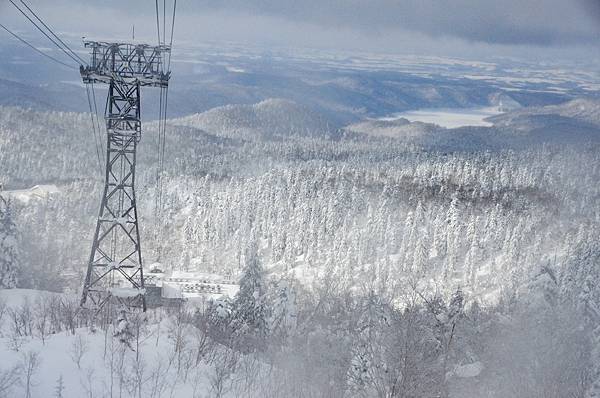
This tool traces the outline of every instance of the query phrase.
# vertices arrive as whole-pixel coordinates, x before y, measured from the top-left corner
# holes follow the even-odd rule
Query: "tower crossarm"
[[[171,51],[170,47],[165,45],[157,46],[151,46],[146,44],[114,43],[91,41],[84,41],[85,48],[91,48],[91,60],[89,66],[81,66],[80,71],[84,83],[104,83],[109,84],[115,80],[127,83],[138,83],[142,86],[167,87],[171,73],[164,71],[164,59]]]

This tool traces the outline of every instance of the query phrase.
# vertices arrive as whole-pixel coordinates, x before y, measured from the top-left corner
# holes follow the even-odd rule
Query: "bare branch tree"
[[[55,391],[54,398],[63,398],[64,396],[64,389],[65,391],[64,380],[62,374],[61,374],[57,380],[55,388]]]
[[[89,345],[85,337],[81,334],[77,333],[71,344],[70,351],[69,349],[69,354],[74,363],[77,365],[78,369],[81,369],[81,361],[83,357],[89,350]]]
[[[2,330],[4,317],[7,312],[8,307],[5,301],[1,296],[0,299],[0,337],[2,334]]]
[[[89,398],[93,398],[94,396],[94,379],[95,371],[93,367],[88,367],[84,372],[84,378],[80,378],[80,384],[86,393],[86,397]]]
[[[209,378],[213,398],[221,398],[228,392],[231,387],[231,376],[235,373],[239,358],[239,353],[224,346],[223,349],[216,352],[212,361],[211,362],[213,368]]]
[[[39,295],[34,302],[34,326],[37,333],[42,341],[42,344],[45,345],[46,338],[49,332],[50,315],[49,306],[47,303],[48,302]]]
[[[33,351],[29,351],[24,353],[21,360],[21,365],[23,377],[22,382],[25,389],[25,398],[32,398],[32,389],[38,385],[35,380],[35,376],[38,371],[41,364],[41,360],[38,352]]]
[[[21,370],[20,366],[16,365],[6,370],[0,370],[0,398],[8,398],[14,396],[12,393],[12,389],[17,385],[21,377]]]

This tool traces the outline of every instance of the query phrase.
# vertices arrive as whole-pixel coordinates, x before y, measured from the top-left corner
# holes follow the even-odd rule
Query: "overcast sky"
[[[178,13],[175,37],[180,42],[227,40],[254,43],[258,45],[274,45],[366,50],[402,53],[413,53],[467,56],[480,54],[519,55],[535,55],[541,58],[575,54],[596,57],[600,55],[600,0],[249,0],[178,0]],[[26,0],[57,30],[77,32],[87,36],[130,37],[131,27],[135,23],[138,36],[155,37],[155,2],[148,0]],[[17,28],[25,29],[20,17],[7,0],[0,0],[0,23]],[[167,0],[167,6],[171,5],[173,0]]]

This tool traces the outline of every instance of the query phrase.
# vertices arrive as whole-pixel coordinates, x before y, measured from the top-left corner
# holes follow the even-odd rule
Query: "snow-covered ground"
[[[143,323],[139,339],[132,338],[130,347],[122,343],[118,337],[113,337],[115,328],[109,327],[106,332],[100,329],[76,328],[74,335],[69,331],[53,333],[48,329],[48,334],[43,340],[35,330],[32,336],[17,336],[13,333],[11,309],[22,314],[20,307],[26,303],[30,304],[34,314],[36,309],[35,302],[60,294],[21,289],[0,290],[0,303],[4,303],[3,327],[0,331],[0,397],[25,397],[27,367],[31,369],[31,398],[55,397],[58,386],[62,384],[62,397],[70,398],[116,396],[123,397],[205,397],[210,390],[211,366],[202,361],[196,362],[193,340],[197,330],[188,325],[174,325],[171,317],[157,318],[158,313],[149,313],[149,319]],[[3,391],[4,376],[12,369],[18,369],[18,375],[13,386]],[[188,347],[185,353],[174,350],[175,345]]]
[[[494,124],[485,119],[502,113],[499,107],[481,107],[479,108],[450,108],[428,109],[423,109],[399,113],[391,116],[382,118],[381,120],[389,121],[404,118],[412,122],[432,123],[447,128],[456,128],[466,126],[491,126]]]

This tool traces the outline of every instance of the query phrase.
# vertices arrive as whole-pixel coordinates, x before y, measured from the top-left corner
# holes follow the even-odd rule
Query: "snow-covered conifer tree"
[[[282,280],[275,284],[272,300],[273,304],[270,319],[270,330],[281,338],[285,338],[289,332],[295,328],[297,320],[296,294],[292,286],[288,280]]]
[[[454,272],[456,271],[458,259],[458,253],[460,246],[461,233],[460,229],[459,208],[459,200],[457,195],[455,194],[452,199],[451,203],[446,216],[447,233],[446,238],[447,250],[446,267],[444,273],[444,279],[450,278],[454,277]]]
[[[265,344],[268,333],[268,323],[269,312],[266,300],[266,289],[264,272],[258,254],[258,248],[256,240],[254,239],[249,242],[245,252],[244,260],[245,264],[240,282],[240,289],[235,298],[233,309],[234,334],[241,337],[240,343],[245,345],[242,349],[250,351],[257,349],[261,349]]]
[[[14,288],[16,285],[16,273],[19,267],[18,236],[15,224],[13,220],[10,203],[0,195],[0,288]]]
[[[421,236],[417,241],[413,256],[413,272],[417,275],[422,276],[426,272],[427,264],[429,256],[428,252],[429,240],[426,228]]]
[[[126,313],[123,309],[118,315],[113,336],[119,339],[119,341],[133,351],[133,348],[131,344],[131,340],[133,339],[134,335],[131,329],[129,321],[127,319]]]

